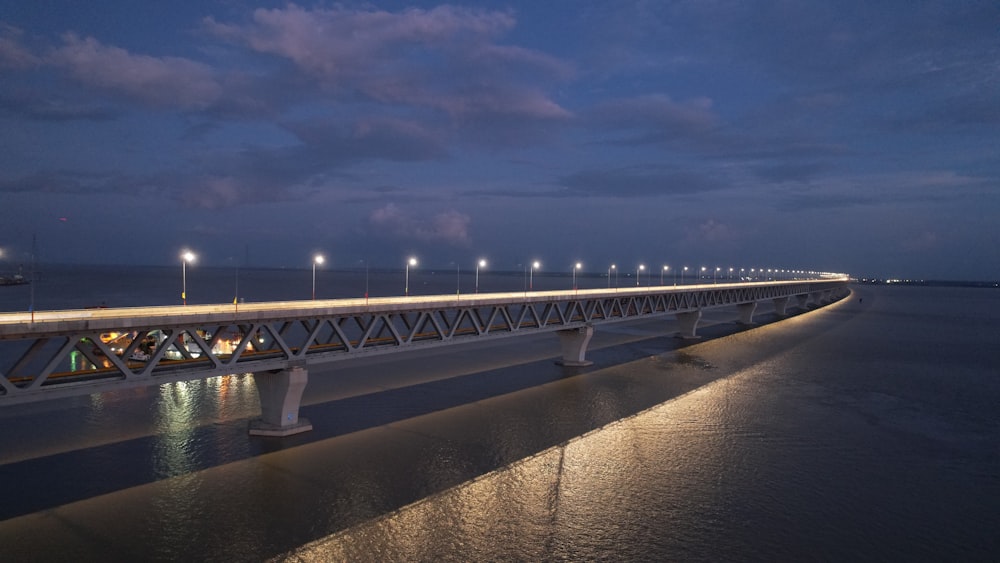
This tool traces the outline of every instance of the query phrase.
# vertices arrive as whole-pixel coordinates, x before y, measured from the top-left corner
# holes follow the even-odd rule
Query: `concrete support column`
[[[780,316],[786,316],[787,305],[790,299],[787,295],[784,297],[774,298],[773,301],[775,309],[776,314]]]
[[[680,331],[679,329],[677,336],[682,338],[689,339],[699,338],[696,333],[697,325],[702,315],[701,310],[688,312],[676,313],[676,318],[678,322]]]
[[[583,327],[557,331],[560,340],[562,351],[562,358],[555,363],[566,366],[580,367],[592,365],[593,362],[585,359],[588,344],[592,337],[594,332],[594,327],[589,325]]]
[[[311,430],[312,426],[307,419],[299,418],[299,409],[302,395],[308,380],[308,370],[304,367],[297,366],[276,372],[257,372],[253,374],[261,405],[261,418],[250,422],[249,434],[253,435],[266,436],[286,436]]]
[[[810,299],[814,306],[820,306],[822,303],[821,298],[822,300],[822,291],[817,291],[809,294]]]
[[[799,308],[804,310],[807,309],[808,302],[809,298],[809,294],[797,294],[796,297],[797,303]]]
[[[750,303],[745,303],[737,305],[739,316],[738,324],[749,325],[753,324],[753,315],[757,306],[757,302],[752,302]]]

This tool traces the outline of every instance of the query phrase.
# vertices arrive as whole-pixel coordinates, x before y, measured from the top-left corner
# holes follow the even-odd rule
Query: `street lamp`
[[[616,283],[616,289],[617,287],[617,273],[616,266],[615,264],[611,264],[608,271],[608,287],[610,290],[611,284],[611,275],[612,271],[615,271]]]
[[[531,265],[529,272],[529,290],[533,290],[533,272],[535,269],[540,268],[540,264],[538,261],[534,261]]]
[[[325,262],[325,258],[321,255],[318,254],[314,256],[312,267],[312,300],[316,300],[316,269],[317,265],[321,265]]]
[[[668,265],[664,265],[662,270],[661,273],[660,285],[663,286],[664,284],[664,279],[663,277],[665,272],[669,270],[669,266]]]
[[[408,273],[410,266],[417,266],[417,261],[415,257],[410,257],[406,263],[405,268],[405,279],[404,296],[409,296],[408,289]]]
[[[636,283],[637,288],[640,284],[640,272],[645,270],[645,266],[643,264],[639,264],[637,268]]]
[[[688,266],[684,266],[682,271],[681,274],[681,285],[684,285],[684,277],[685,273],[689,270]]]
[[[716,267],[715,270],[714,275],[714,279],[713,283],[717,284],[718,274],[721,269],[721,267]]]
[[[705,273],[707,269],[705,266],[702,266],[701,269],[701,274],[699,280],[704,279],[706,275]]]
[[[487,263],[485,259],[480,259],[476,265],[475,286],[475,292],[478,293],[479,291],[479,268],[486,268]]]
[[[186,250],[181,254],[182,266],[182,302],[186,307],[186,266],[188,262],[193,262],[196,257],[190,250]]]
[[[577,289],[576,274],[577,270],[581,268],[582,264],[580,262],[576,262],[574,266],[573,271],[573,289],[575,290]]]

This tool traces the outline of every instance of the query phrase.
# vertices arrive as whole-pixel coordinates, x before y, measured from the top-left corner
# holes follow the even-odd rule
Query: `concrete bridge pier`
[[[786,316],[787,307],[790,297],[786,296],[784,297],[774,298],[773,301],[775,309],[776,314],[780,316]]]
[[[753,315],[757,306],[757,302],[750,302],[737,305],[739,316],[738,324],[745,325],[753,325]]]
[[[556,362],[557,364],[574,367],[592,366],[593,362],[585,359],[588,344],[592,337],[594,332],[593,326],[588,325],[583,327],[557,331],[560,340],[562,351],[562,358]]]
[[[799,294],[795,296],[796,298],[798,307],[803,310],[807,309],[810,294]]]
[[[676,335],[681,338],[690,339],[699,338],[696,333],[697,325],[701,318],[702,314],[701,310],[696,310],[696,311],[676,313],[676,317],[680,329]]]
[[[299,409],[303,392],[308,380],[308,370],[303,366],[293,366],[283,370],[259,372],[253,374],[261,405],[261,418],[250,422],[249,435],[268,436],[286,436],[308,431],[313,428],[309,421],[299,417]]]

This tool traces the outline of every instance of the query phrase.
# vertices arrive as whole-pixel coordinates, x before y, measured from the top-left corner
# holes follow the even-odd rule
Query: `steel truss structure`
[[[151,385],[237,373],[270,371],[409,349],[549,331],[560,331],[651,316],[676,314],[806,296],[818,303],[836,293],[846,293],[846,279],[833,280],[764,282],[692,286],[486,294],[468,297],[442,296],[268,303],[218,306],[160,307],[37,313],[30,323],[24,314],[0,314],[0,404],[26,402],[61,395],[78,395],[127,386]]]

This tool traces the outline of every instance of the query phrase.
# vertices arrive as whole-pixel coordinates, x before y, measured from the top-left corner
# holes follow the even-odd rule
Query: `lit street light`
[[[681,285],[684,285],[684,277],[685,273],[689,270],[688,266],[684,266],[681,275]]]
[[[485,268],[487,264],[486,259],[480,259],[477,264],[476,268],[475,283],[475,292],[479,294],[479,272],[480,268]]]
[[[408,289],[408,273],[410,266],[417,266],[417,261],[415,257],[410,257],[406,263],[405,270],[405,279],[404,296],[409,296]]]
[[[701,274],[699,279],[701,280],[704,279],[706,275],[707,267],[703,266],[701,268]]]
[[[637,288],[640,284],[640,272],[645,270],[645,266],[643,264],[639,264],[637,268],[636,281]]]
[[[577,270],[581,268],[582,264],[578,262],[574,264],[573,273],[573,289],[575,290],[577,289],[576,274]]]
[[[326,259],[321,255],[318,254],[314,256],[312,267],[312,300],[316,300],[316,269],[317,265],[322,265]]]
[[[611,284],[611,274],[613,270],[615,273],[616,282],[615,286],[617,289],[617,273],[616,266],[615,264],[611,264],[608,271],[608,287],[610,290]]]
[[[713,283],[717,284],[718,276],[718,274],[721,269],[721,267],[716,267],[715,270],[714,275],[714,279]]]
[[[538,261],[534,261],[531,265],[529,272],[529,290],[533,290],[533,272],[535,269],[540,268],[540,264]]]
[[[662,270],[661,272],[660,285],[662,286],[664,285],[664,281],[663,277],[665,272],[669,270],[669,266],[668,265],[664,265]]]
[[[188,262],[193,262],[196,257],[191,251],[186,250],[181,254],[182,266],[182,302],[186,307],[186,266]]]

